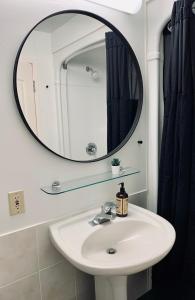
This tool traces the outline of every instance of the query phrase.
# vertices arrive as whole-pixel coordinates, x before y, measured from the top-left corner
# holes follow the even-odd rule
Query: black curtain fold
[[[169,286],[169,291],[166,296],[166,299],[173,299],[191,300],[195,299],[195,92],[195,16],[192,12],[192,0],[182,0],[174,3],[171,21],[169,25],[171,32],[166,28],[164,31],[164,122],[161,151],[159,178],[158,207],[158,213],[172,223],[176,231],[176,241],[172,251],[165,259],[154,268],[153,273],[153,282],[154,288],[161,288],[161,290]],[[170,291],[175,287],[175,292],[179,290],[179,293],[174,298]]]
[[[123,140],[127,135],[134,121],[137,110],[139,91],[137,75],[133,60],[129,52],[128,48],[114,32],[108,32],[105,34],[106,46],[107,78],[107,149],[108,153],[115,149]]]

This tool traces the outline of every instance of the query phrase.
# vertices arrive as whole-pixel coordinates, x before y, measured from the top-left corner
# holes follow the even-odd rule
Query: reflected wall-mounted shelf
[[[119,175],[113,175],[111,171],[86,177],[74,179],[74,180],[64,182],[59,185],[55,186],[52,185],[48,186],[41,187],[41,190],[46,193],[51,195],[55,195],[60,194],[90,186],[101,183],[114,180],[121,178],[139,173],[140,173],[140,171],[130,167],[127,167],[122,170]]]

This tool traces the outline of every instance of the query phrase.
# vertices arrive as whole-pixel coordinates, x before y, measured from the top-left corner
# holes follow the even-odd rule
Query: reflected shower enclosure
[[[68,128],[68,130],[64,131],[65,155],[67,157],[78,157],[78,159],[85,159],[96,158],[96,156],[104,156],[107,151],[107,117],[106,84],[106,54],[105,41],[100,41],[100,42],[86,47],[74,53],[62,63],[60,70],[60,79],[59,86],[61,101],[62,120],[64,121],[63,128]],[[90,156],[86,148],[89,143],[94,143],[98,150]]]

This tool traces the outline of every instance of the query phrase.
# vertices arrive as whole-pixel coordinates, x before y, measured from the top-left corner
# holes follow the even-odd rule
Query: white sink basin
[[[95,226],[94,227],[88,223],[101,209],[91,210],[71,218],[57,223],[50,226],[50,230],[52,241],[55,246],[74,266],[83,271],[93,275],[102,275],[106,276],[127,275],[139,272],[154,265],[167,255],[174,243],[175,239],[175,232],[171,224],[159,216],[145,209],[129,204],[129,213],[127,217],[123,218],[116,217],[116,219],[110,222]],[[106,250],[113,247],[117,252],[114,254],[108,254]]]

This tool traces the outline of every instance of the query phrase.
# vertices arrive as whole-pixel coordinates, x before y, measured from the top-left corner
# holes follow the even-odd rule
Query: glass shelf
[[[59,187],[46,186],[42,187],[41,186],[41,190],[46,193],[52,195],[60,194],[71,191],[98,184],[105,182],[114,180],[128,176],[139,173],[141,172],[131,167],[127,167],[122,170],[118,175],[113,175],[111,171],[103,173],[81,178],[79,178],[61,183]]]

